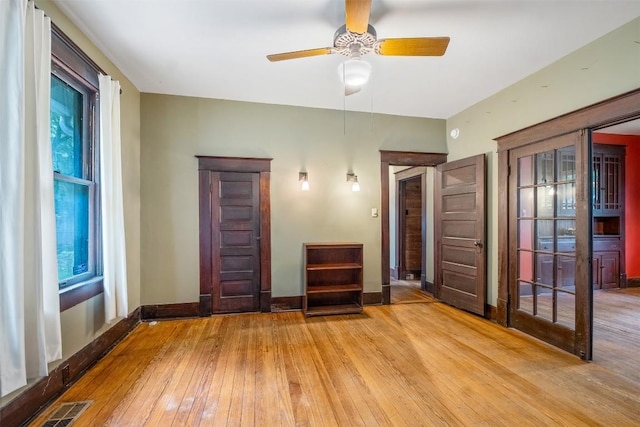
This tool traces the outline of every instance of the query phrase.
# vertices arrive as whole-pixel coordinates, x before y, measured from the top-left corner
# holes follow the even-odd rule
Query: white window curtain
[[[49,118],[50,113],[51,33],[50,20],[30,2],[23,0],[2,0],[0,4],[0,94],[0,201],[0,395],[4,396],[26,385],[29,379],[48,375],[48,363],[61,358],[61,335],[57,269],[55,216]]]
[[[99,75],[100,114],[100,154],[102,221],[103,273],[105,311],[105,319],[108,323],[118,317],[126,317],[128,313],[127,278],[125,238],[121,157],[120,116],[120,84],[109,76]]]

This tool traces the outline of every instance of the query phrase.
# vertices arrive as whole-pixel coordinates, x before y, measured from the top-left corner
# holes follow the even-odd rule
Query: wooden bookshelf
[[[358,313],[362,313],[363,283],[363,245],[359,243],[304,243],[304,280],[305,290],[303,308],[305,316]]]

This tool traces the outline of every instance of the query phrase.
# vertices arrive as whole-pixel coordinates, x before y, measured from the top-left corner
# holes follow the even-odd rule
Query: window
[[[50,116],[57,242],[58,276],[62,310],[102,292],[101,271],[99,166],[98,157],[98,120],[97,109],[99,68],[66,37],[56,27],[52,25],[52,46],[51,107]]]

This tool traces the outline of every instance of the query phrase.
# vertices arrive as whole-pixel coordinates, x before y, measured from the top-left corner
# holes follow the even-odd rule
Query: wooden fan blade
[[[331,48],[318,48],[306,50],[275,54],[267,55],[267,59],[272,62],[292,59],[324,55],[331,54],[333,53]]]
[[[371,0],[345,0],[345,12],[346,28],[353,33],[363,34],[367,32],[371,7]]]
[[[379,41],[377,51],[380,55],[391,56],[443,56],[451,39],[448,37],[425,37],[423,38],[408,38],[384,39]]]

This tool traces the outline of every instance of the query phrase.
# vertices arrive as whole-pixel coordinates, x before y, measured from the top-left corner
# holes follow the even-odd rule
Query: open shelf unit
[[[304,280],[305,290],[303,308],[305,316],[358,313],[362,313],[363,283],[363,245],[359,243],[304,243]]]

